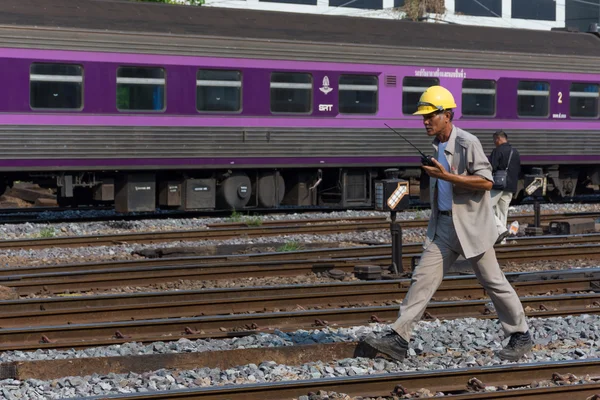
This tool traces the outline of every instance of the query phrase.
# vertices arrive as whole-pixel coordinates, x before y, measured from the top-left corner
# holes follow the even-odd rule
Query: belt
[[[446,216],[452,216],[452,212],[451,210],[447,211],[441,211],[440,209],[439,213]]]

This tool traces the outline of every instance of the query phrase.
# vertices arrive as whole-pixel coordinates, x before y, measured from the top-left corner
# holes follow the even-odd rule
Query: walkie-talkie
[[[421,163],[426,166],[435,166],[435,165],[432,160],[433,160],[433,156],[428,156],[426,155],[422,152],[407,139],[395,130],[385,123],[383,124],[386,125],[386,126],[397,134],[407,142],[420,153],[421,157]]]

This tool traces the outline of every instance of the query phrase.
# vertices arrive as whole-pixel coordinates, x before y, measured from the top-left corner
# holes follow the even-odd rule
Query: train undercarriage
[[[55,189],[58,203],[61,207],[88,205],[114,205],[117,212],[134,212],[153,211],[157,208],[187,211],[198,210],[232,210],[317,207],[337,209],[373,209],[373,189],[375,180],[385,178],[385,168],[363,168],[268,169],[176,172],[169,171],[85,172],[72,172],[5,175],[0,188],[2,192],[16,180],[30,181],[44,187]],[[542,167],[548,178],[547,200],[554,202],[564,201],[580,195],[592,194],[600,183],[600,167],[594,166],[560,165],[550,165]],[[410,196],[421,203],[429,203],[428,181],[419,168],[400,168],[400,178],[410,181]],[[517,191],[512,202],[519,204],[525,197],[521,180]],[[524,165],[521,172],[526,173],[533,166]]]

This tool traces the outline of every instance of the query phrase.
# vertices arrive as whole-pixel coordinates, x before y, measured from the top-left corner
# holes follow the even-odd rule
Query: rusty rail
[[[54,268],[48,267],[36,268],[34,273],[0,276],[0,285],[12,287],[20,294],[45,293],[59,293],[67,290],[72,291],[98,290],[121,286],[144,285],[182,280],[207,280],[232,279],[248,277],[293,276],[336,269],[352,272],[356,264],[375,264],[385,266],[390,265],[390,255],[380,256],[322,259],[320,258],[299,260],[275,261],[200,264],[194,263],[188,259],[183,259],[183,265],[179,265],[173,260],[169,260],[174,266],[136,267],[139,263],[127,261],[128,268],[95,269],[95,263],[90,270],[84,265],[60,266],[66,272],[45,272]],[[533,247],[502,247],[497,250],[497,258],[501,261],[523,262],[544,259],[600,258],[600,244],[584,245]],[[404,253],[403,258],[403,268],[409,271],[412,265],[421,253],[408,254]],[[143,261],[140,265],[147,265],[147,261]]]
[[[0,302],[0,324],[3,328],[22,326],[124,321],[138,319],[150,319],[272,311],[299,308],[313,308],[323,306],[346,307],[360,305],[389,304],[404,297],[410,285],[410,279],[367,282],[352,282],[323,284],[285,285],[273,287],[235,288],[150,293],[33,299]],[[531,275],[507,274],[519,295],[538,295],[550,293],[559,294],[590,291],[600,291],[600,268],[558,273],[550,271]],[[474,277],[461,277],[444,281],[433,297],[435,302],[453,298],[474,299],[486,298],[485,291]]]
[[[121,261],[110,261],[76,264],[53,265],[30,267],[4,268],[0,270],[0,281],[3,277],[17,275],[26,275],[42,273],[73,272],[83,269],[88,271],[95,270],[126,268],[157,267],[165,266],[211,264],[217,263],[278,261],[309,259],[333,259],[359,257],[387,256],[391,254],[391,245],[387,244],[339,248],[324,248],[286,252],[278,252],[234,255],[230,254],[220,255],[182,257],[162,258]],[[497,253],[503,253],[509,249],[528,248],[539,246],[574,244],[589,244],[600,243],[600,233],[593,234],[544,236],[540,237],[523,237],[511,239],[506,245],[496,246]],[[421,253],[423,243],[403,244],[403,253],[408,254]]]
[[[113,245],[123,243],[155,243],[171,241],[192,240],[219,240],[233,238],[242,236],[253,237],[319,233],[323,234],[356,231],[380,230],[389,228],[389,223],[383,218],[375,217],[365,223],[365,218],[357,217],[358,222],[338,222],[341,220],[328,219],[329,223],[324,223],[318,219],[310,220],[287,221],[284,226],[281,221],[257,227],[248,227],[248,224],[241,224],[237,226],[226,225],[220,228],[216,223],[207,229],[196,230],[107,235],[47,238],[37,239],[20,239],[0,241],[0,249],[33,249],[53,247],[68,247]],[[566,218],[583,217],[596,218],[600,217],[600,213],[566,213],[562,214],[542,214],[542,221],[547,222]],[[411,228],[426,227],[428,222],[427,218],[399,221],[404,229]],[[533,215],[521,215],[512,217],[522,223],[533,221]],[[352,218],[346,218],[340,221],[352,221]]]
[[[422,388],[427,388],[432,392],[440,392],[456,394],[452,399],[516,399],[549,400],[571,398],[582,399],[600,393],[600,384],[596,383],[565,385],[550,387],[527,389],[517,389],[529,385],[534,381],[555,381],[557,376],[572,374],[576,376],[596,376],[600,367],[600,360],[592,360],[511,365],[474,368],[448,369],[435,371],[404,372],[352,377],[326,378],[310,380],[224,386],[195,389],[185,389],[172,391],[148,392],[141,394],[111,395],[87,398],[91,400],[109,399],[132,400],[144,399],[211,400],[251,400],[255,399],[270,400],[293,399],[303,395],[321,390],[344,393],[350,396],[373,397],[386,396],[403,391],[414,392]],[[469,394],[467,388],[473,377],[488,386],[501,386],[506,385],[515,390],[488,392],[482,390]]]
[[[283,226],[275,226],[236,228],[219,228],[196,230],[123,234],[45,238],[37,239],[24,239],[4,240],[0,241],[0,249],[34,249],[54,247],[106,246],[127,243],[156,243],[174,241],[220,240],[243,237],[258,237],[303,234],[322,234],[369,231],[389,228],[389,222],[379,221],[381,222],[360,222],[356,223],[350,222],[322,224],[293,223]]]
[[[177,340],[182,337],[195,338],[239,336],[259,331],[266,332],[276,329],[284,331],[315,328],[321,326],[352,326],[375,322],[389,323],[397,318],[398,305],[348,308],[333,308],[321,310],[306,310],[286,312],[270,312],[250,314],[223,315],[117,322],[25,327],[0,329],[0,351],[39,348],[41,343],[48,343],[50,348],[61,347],[85,347],[134,341],[142,341]],[[526,297],[521,299],[527,315],[539,317],[552,317],[557,316],[600,313],[600,294],[572,294],[556,296]],[[424,319],[450,319],[470,317],[479,318],[495,318],[494,311],[488,307],[489,300],[470,300],[466,301],[438,302],[429,303]]]

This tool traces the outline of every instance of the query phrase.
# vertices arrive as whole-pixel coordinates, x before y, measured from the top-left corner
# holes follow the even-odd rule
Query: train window
[[[543,20],[548,21],[556,21],[557,17],[556,12],[557,8],[556,6],[557,0],[530,0],[526,1],[520,0],[511,0],[511,18],[516,19]],[[596,9],[592,14],[597,13]],[[566,0],[563,4],[568,2]],[[585,4],[591,2],[587,1]],[[597,7],[597,4],[593,5]]]
[[[598,117],[598,110],[600,93],[599,92],[599,85],[591,83],[572,83],[569,96],[570,98],[570,115],[573,117],[581,117],[594,118]]]
[[[547,117],[549,110],[549,98],[550,88],[549,84],[545,82],[527,81],[520,81],[518,85],[517,98],[518,115],[528,117]]]
[[[301,73],[276,72],[271,74],[270,90],[271,100],[271,112],[276,113],[310,113],[312,108],[312,78],[311,74]]]
[[[62,64],[32,64],[30,68],[30,105],[32,109],[52,109],[75,110],[81,110],[83,106],[83,69],[80,65]]]
[[[403,114],[412,114],[417,111],[417,105],[422,94],[428,87],[432,86],[439,85],[439,79],[435,78],[406,77],[403,80],[402,108]]]
[[[377,76],[356,75],[341,75],[339,81],[339,112],[351,114],[376,114],[378,106],[378,80]]]
[[[476,1],[470,0],[455,0],[455,13],[460,13],[463,15],[473,16],[496,17],[501,18],[502,10],[502,0],[480,0]]]
[[[462,97],[462,114],[466,116],[491,116],[495,115],[496,103],[496,82],[492,80],[484,80],[466,79],[463,82]]]
[[[241,73],[238,71],[224,70],[199,70],[197,73],[197,110],[209,112],[239,112],[241,109],[241,90],[242,86]]]
[[[123,111],[165,111],[165,86],[166,82],[164,69],[152,67],[119,67],[117,71],[117,109]]]

